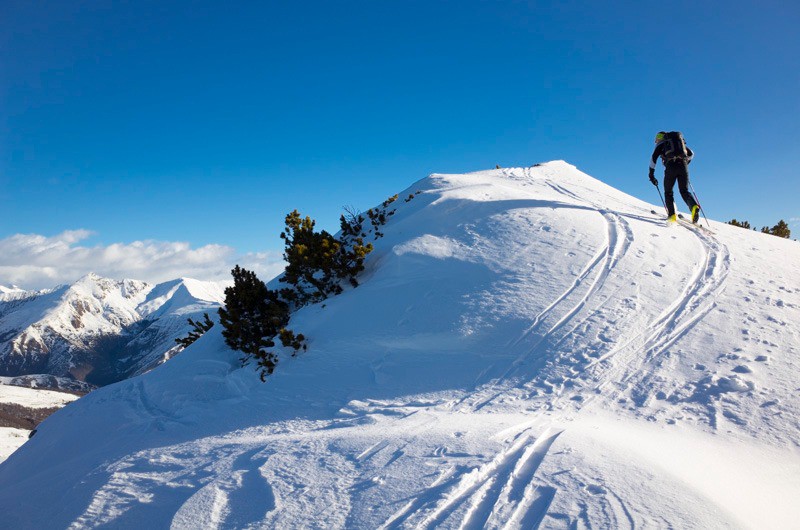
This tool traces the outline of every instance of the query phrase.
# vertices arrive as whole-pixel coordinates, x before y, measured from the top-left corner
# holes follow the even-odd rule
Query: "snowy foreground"
[[[310,337],[308,353],[283,357],[275,374],[262,385],[252,367],[239,368],[238,354],[225,348],[218,325],[183,353],[148,374],[97,390],[53,415],[40,426],[38,434],[0,466],[0,525],[10,528],[597,528],[797,528],[800,520],[800,243],[713,222],[714,235],[683,227],[666,227],[647,204],[613,189],[560,161],[535,167],[428,177],[406,190],[367,263],[361,286],[318,306],[305,308],[292,319],[291,328]],[[423,193],[407,203],[402,199],[420,189]]]

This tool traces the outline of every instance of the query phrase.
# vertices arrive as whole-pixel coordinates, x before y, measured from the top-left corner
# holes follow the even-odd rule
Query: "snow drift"
[[[798,521],[800,492],[798,340],[800,336],[800,246],[795,242],[712,222],[715,235],[683,227],[666,227],[649,205],[603,184],[562,161],[532,167],[429,177],[407,189],[370,257],[358,288],[296,313],[290,326],[310,338],[308,352],[282,358],[275,373],[262,385],[252,367],[239,367],[238,354],[225,348],[218,325],[180,355],[147,374],[97,390],[51,416],[30,441],[0,466],[0,507],[4,524],[16,528],[170,527],[175,528],[429,528],[723,527],[786,528]],[[423,191],[408,203],[403,197]]]

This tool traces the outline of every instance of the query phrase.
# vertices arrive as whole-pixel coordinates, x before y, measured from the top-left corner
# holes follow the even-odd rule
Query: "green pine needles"
[[[727,224],[747,229],[751,229],[751,225],[750,225],[749,221],[739,221],[735,218],[728,222],[727,223]]]
[[[220,321],[223,327],[222,334],[228,346],[244,354],[240,360],[243,366],[254,360],[262,381],[273,372],[277,362],[277,356],[273,349],[275,345],[274,337],[284,332],[290,318],[289,305],[280,298],[279,293],[270,289],[252,272],[237,266],[232,271],[234,285],[225,289],[225,307],[219,309]],[[303,336],[299,336],[301,344]]]
[[[185,348],[193,343],[214,325],[213,321],[210,320],[208,313],[204,313],[204,322],[194,321],[190,318],[187,319],[188,323],[192,326],[192,330],[187,337],[177,338],[174,341]]]
[[[396,195],[383,202],[381,207],[369,210],[365,216],[350,209],[340,218],[341,228],[338,238],[325,231],[315,231],[315,221],[295,210],[285,217],[285,230],[279,235],[284,241],[284,258],[287,264],[279,282],[287,286],[278,290],[271,290],[252,272],[237,266],[232,270],[234,285],[225,290],[225,307],[219,310],[222,333],[228,346],[242,353],[241,361],[243,366],[255,361],[262,382],[274,371],[279,359],[275,349],[277,339],[283,347],[292,348],[294,356],[300,349],[307,350],[306,337],[287,328],[292,313],[300,308],[342,293],[345,285],[358,286],[357,276],[363,271],[365,258],[374,248],[372,243],[365,243],[365,239],[370,236],[375,240],[384,235],[380,229],[396,211],[388,207],[398,199]],[[368,219],[371,227],[365,227]]]
[[[295,210],[285,217],[286,230],[279,235],[285,241],[284,258],[288,264],[280,281],[290,286],[280,291],[282,297],[297,307],[321,301],[332,295],[336,295],[342,292],[342,282],[346,281],[354,287],[359,286],[356,277],[364,268],[363,263],[365,258],[373,249],[372,244],[364,244],[364,239],[342,231],[339,240],[325,231],[315,232],[315,222],[309,217],[304,218]]]
[[[781,219],[777,224],[772,227],[765,226],[761,228],[760,232],[788,239],[791,237],[791,231],[785,221]],[[733,219],[726,224],[728,224],[743,228],[757,230],[747,221],[740,221]]]
[[[791,235],[791,232],[788,225],[785,221],[781,219],[777,224],[770,228],[768,227],[762,227],[761,232],[773,235],[784,238],[789,239]]]

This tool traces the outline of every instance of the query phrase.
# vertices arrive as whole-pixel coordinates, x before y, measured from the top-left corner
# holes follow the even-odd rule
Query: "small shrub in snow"
[[[275,345],[274,338],[285,331],[289,320],[289,305],[281,299],[278,292],[270,290],[252,271],[245,270],[237,265],[232,271],[234,285],[225,289],[225,307],[219,309],[220,321],[224,329],[222,333],[228,346],[244,354],[241,360],[243,366],[255,359],[262,381],[274,371],[277,361],[277,355],[271,350]],[[296,340],[302,343],[299,335]]]
[[[773,235],[780,237],[789,239],[791,235],[791,232],[786,222],[781,219],[777,224],[770,228],[768,227],[762,227],[761,232]]]
[[[194,328],[187,337],[177,338],[174,341],[185,348],[193,343],[207,331],[213,327],[214,323],[210,319],[208,314],[204,312],[204,322],[194,321],[190,318],[187,319],[189,324]]]
[[[305,351],[308,347],[304,344],[305,340],[304,335],[300,334],[295,335],[295,333],[288,329],[284,328],[279,331],[279,337],[281,342],[284,347],[291,347],[296,352],[302,347]]]
[[[373,227],[375,239],[383,237],[383,233],[379,231],[379,227],[385,225],[388,220],[388,218],[394,214],[396,210],[388,210],[388,206],[397,200],[398,196],[396,193],[394,196],[390,197],[382,203],[382,207],[368,210],[367,214]]]
[[[417,196],[423,192],[421,191],[417,191],[417,192],[413,194],[409,194],[409,195],[405,200],[404,202],[408,203],[409,202],[415,198]]]
[[[750,223],[747,221],[737,221],[735,218],[730,221],[727,224],[747,229],[750,229],[751,227]]]
[[[772,227],[765,226],[761,228],[760,232],[767,234],[789,239],[791,235],[791,231],[785,221],[781,219],[777,224]],[[747,229],[751,229],[751,224],[747,221],[738,221],[734,218],[726,224],[728,224]],[[753,231],[757,229],[752,226]]]
[[[286,230],[280,236],[285,242],[284,256],[287,266],[280,281],[290,286],[280,291],[281,297],[298,307],[315,303],[342,292],[341,281],[347,281],[354,287],[358,285],[356,277],[364,268],[363,264],[365,257],[374,249],[370,243],[365,245],[360,233],[360,226],[353,225],[337,239],[325,231],[315,232],[315,221],[308,217],[303,218],[296,209],[285,217]]]
[[[373,244],[363,242],[369,233],[376,239],[383,236],[379,230],[396,211],[388,207],[398,199],[396,194],[382,203],[381,207],[368,210],[365,217],[352,208],[346,208],[340,219],[341,230],[338,239],[325,231],[316,232],[314,219],[303,217],[296,209],[285,217],[285,229],[280,235],[285,244],[284,255],[287,265],[279,281],[288,286],[277,291],[271,290],[251,272],[237,266],[233,269],[234,285],[226,289],[225,307],[218,310],[226,343],[233,349],[243,352],[242,365],[256,358],[262,381],[273,372],[278,360],[273,350],[277,337],[283,346],[295,350],[306,349],[305,337],[286,328],[292,311],[309,304],[319,302],[342,292],[344,281],[357,288],[357,275],[364,270],[364,260],[373,249]],[[198,334],[189,344],[202,334],[197,324],[191,321]],[[372,225],[372,229],[364,229],[367,218]],[[406,203],[416,196],[410,195]]]
[[[363,224],[365,220],[362,214],[352,207],[344,207],[345,213],[340,216],[340,220],[341,238],[359,237],[364,238],[368,235],[364,231]]]

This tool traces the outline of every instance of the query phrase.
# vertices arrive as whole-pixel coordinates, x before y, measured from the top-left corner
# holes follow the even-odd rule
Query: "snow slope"
[[[5,524],[15,528],[169,527],[174,528],[791,528],[800,520],[800,422],[798,361],[800,350],[800,244],[712,221],[714,235],[684,227],[667,227],[651,213],[652,206],[609,187],[561,161],[542,165],[461,175],[433,175],[406,190],[369,259],[359,287],[294,315],[290,326],[310,338],[308,351],[294,358],[284,354],[275,374],[262,385],[252,367],[239,368],[237,353],[226,349],[217,325],[181,355],[147,374],[97,390],[44,421],[38,434],[0,466],[0,510]],[[419,190],[424,192],[406,204],[402,198]]]
[[[9,456],[27,441],[30,431],[24,429],[9,427],[0,427],[0,462],[4,461]]]

